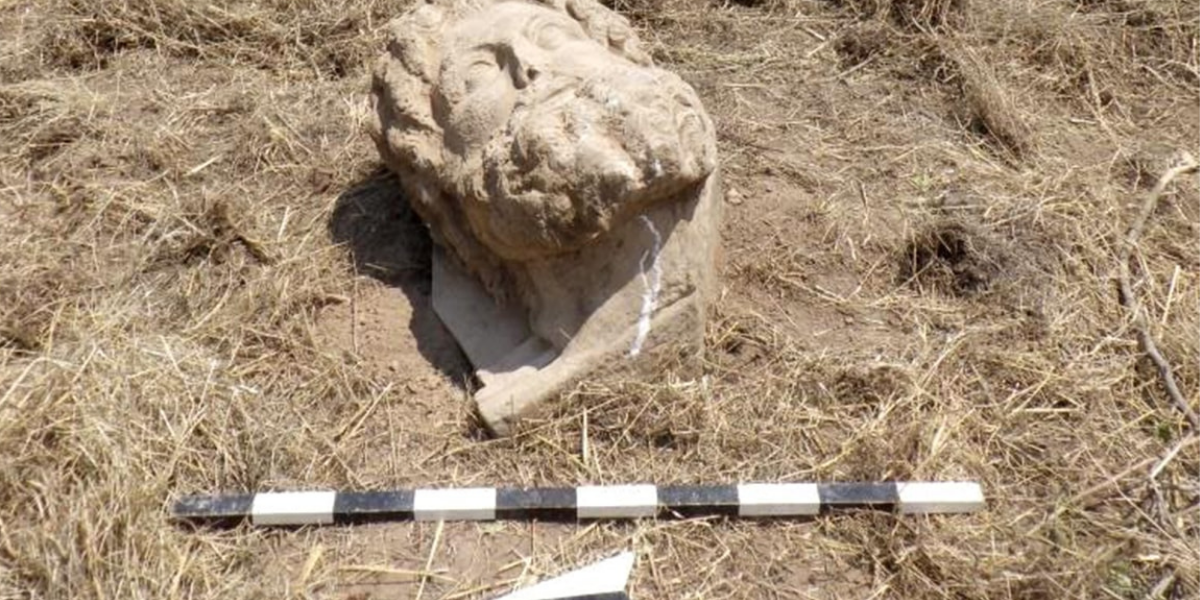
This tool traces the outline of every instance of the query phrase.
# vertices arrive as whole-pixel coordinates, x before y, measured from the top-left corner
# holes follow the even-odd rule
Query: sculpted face
[[[669,199],[708,176],[716,166],[712,127],[693,90],[675,75],[647,64],[649,60],[620,50],[621,37],[629,35],[618,27],[596,32],[596,22],[575,18],[569,11],[518,0],[493,3],[459,18],[448,18],[434,33],[440,56],[432,73],[431,112],[442,132],[440,180],[445,191],[457,202],[475,238],[504,260],[525,260],[568,252],[640,213],[657,201]]]

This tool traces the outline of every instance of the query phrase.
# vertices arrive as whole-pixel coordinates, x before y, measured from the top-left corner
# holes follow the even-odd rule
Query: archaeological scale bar
[[[596,485],[552,488],[428,488],[382,491],[302,491],[190,496],[181,499],[172,507],[171,520],[181,523],[227,528],[247,522],[254,526],[342,525],[402,521],[441,521],[543,520],[548,521],[627,520],[643,518],[675,519],[701,517],[757,518],[802,518],[848,509],[868,509],[894,511],[904,515],[973,513],[986,507],[982,487],[976,482],[951,482],[760,483],[717,485]]]

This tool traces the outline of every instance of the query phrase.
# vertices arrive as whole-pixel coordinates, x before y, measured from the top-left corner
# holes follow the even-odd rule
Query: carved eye
[[[469,64],[466,70],[465,79],[465,84],[466,92],[470,93],[478,89],[485,87],[494,80],[501,74],[502,70],[500,66],[494,58],[490,57],[480,57]]]
[[[535,41],[538,46],[547,50],[553,50],[569,42],[579,39],[578,32],[558,24],[547,24],[538,30]]]

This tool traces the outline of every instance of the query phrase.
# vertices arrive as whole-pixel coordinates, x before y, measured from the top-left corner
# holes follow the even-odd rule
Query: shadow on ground
[[[431,301],[432,243],[427,229],[412,209],[402,191],[398,179],[383,168],[378,168],[340,195],[330,216],[329,229],[333,241],[349,248],[357,271],[401,292],[412,308],[408,327],[421,356],[435,368],[460,386],[471,380],[471,369],[456,342],[434,312]],[[373,357],[387,361],[389,357]]]

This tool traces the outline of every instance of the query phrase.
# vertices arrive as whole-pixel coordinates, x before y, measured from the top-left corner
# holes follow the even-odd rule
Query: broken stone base
[[[563,256],[510,266],[517,300],[503,305],[495,301],[479,283],[438,247],[434,252],[433,309],[452,332],[475,368],[481,387],[474,396],[481,419],[496,435],[508,435],[517,421],[586,378],[616,373],[632,368],[661,347],[694,355],[701,354],[709,300],[716,288],[720,200],[719,179],[714,175],[702,186],[677,201],[667,202],[620,226],[595,244]]]

